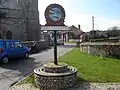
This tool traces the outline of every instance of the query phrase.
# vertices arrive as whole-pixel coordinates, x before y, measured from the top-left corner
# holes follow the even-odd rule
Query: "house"
[[[73,25],[69,27],[68,35],[69,39],[79,39],[80,38],[80,34],[81,36],[83,32],[84,31],[80,30],[79,26],[78,28]]]
[[[84,31],[80,30],[80,25],[78,25],[78,28],[73,25],[68,27],[70,29],[67,31],[62,31],[61,34],[61,38],[65,41],[69,41],[69,39],[80,39],[80,34],[81,36],[83,32]]]

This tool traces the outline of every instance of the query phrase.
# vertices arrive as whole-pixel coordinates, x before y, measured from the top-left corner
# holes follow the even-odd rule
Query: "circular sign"
[[[48,6],[45,11],[45,17],[47,24],[45,25],[52,26],[64,26],[65,12],[64,8],[60,5],[58,4],[52,4]]]

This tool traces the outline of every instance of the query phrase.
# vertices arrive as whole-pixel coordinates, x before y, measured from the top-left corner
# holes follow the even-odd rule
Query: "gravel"
[[[84,82],[82,83],[78,83],[73,87],[66,90],[120,90],[120,83],[90,83]],[[24,85],[19,85],[11,87],[9,90],[41,90],[35,87],[33,86],[35,85],[29,84],[22,84]]]

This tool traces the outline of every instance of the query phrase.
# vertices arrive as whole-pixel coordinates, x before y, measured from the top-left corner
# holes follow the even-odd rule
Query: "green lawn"
[[[59,59],[61,60],[59,61],[63,61],[77,68],[78,70],[78,77],[80,80],[84,80],[90,82],[102,82],[100,83],[105,82],[120,82],[120,60],[116,59],[108,58],[103,58],[105,59],[96,56],[92,56],[87,54],[81,53],[80,54],[79,48],[74,48],[74,49],[63,56],[62,55]]]
[[[99,57],[90,55],[83,53],[82,54],[79,50],[79,48],[74,48],[73,50],[67,53],[63,56],[62,56],[58,59],[63,62],[65,62],[72,66],[76,67],[78,70],[78,80],[82,81],[93,82],[107,83],[110,82],[110,83],[115,82],[120,82],[120,60],[111,58],[104,58],[104,59]],[[34,84],[34,77],[32,73],[31,75],[24,80],[25,81],[18,83],[21,84],[30,83]]]
[[[35,85],[34,76],[33,72],[32,74],[31,74],[21,82],[17,84],[19,85],[23,84],[30,83],[34,85]]]

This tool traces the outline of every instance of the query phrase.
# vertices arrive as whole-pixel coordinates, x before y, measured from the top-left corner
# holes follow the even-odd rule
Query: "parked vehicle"
[[[20,58],[18,57],[28,58],[29,56],[30,51],[28,47],[24,46],[19,40],[3,40],[5,41],[1,40],[0,41],[0,61],[3,63],[9,63],[7,62],[11,59],[9,58]]]
[[[53,46],[54,42],[53,38],[50,38],[49,43],[50,46]]]
[[[64,43],[63,39],[57,39],[57,45],[64,45]]]
[[[63,39],[57,39],[57,45],[64,45],[64,43]],[[53,46],[54,44],[54,38],[50,40],[50,46]]]
[[[39,49],[37,47],[37,42],[33,42],[35,43],[30,47],[30,51],[32,54],[35,53],[39,52]]]

